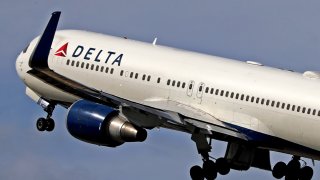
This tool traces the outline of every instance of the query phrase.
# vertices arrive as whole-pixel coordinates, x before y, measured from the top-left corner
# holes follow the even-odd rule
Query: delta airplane
[[[311,180],[314,170],[300,158],[320,160],[320,73],[308,71],[303,74],[286,70],[268,67],[253,61],[243,62],[157,45],[155,40],[152,44],[119,37],[115,37],[91,32],[75,30],[66,30],[56,31],[61,12],[54,12],[42,35],[36,38],[21,52],[16,61],[16,69],[19,76],[26,85],[26,94],[41,106],[47,113],[47,117],[37,119],[36,126],[39,131],[53,131],[55,123],[51,117],[56,104],[67,108],[66,125],[70,134],[80,140],[101,146],[116,147],[128,142],[143,142],[147,137],[147,130],[160,127],[188,133],[194,142],[203,161],[201,166],[193,166],[190,170],[190,175],[193,180],[214,179],[219,175],[227,175],[231,169],[244,171],[252,167],[258,168],[272,172],[274,178],[292,180]],[[228,142],[224,157],[214,158],[210,156],[212,139]],[[292,155],[290,162],[277,162],[273,168],[270,162],[270,150]]]

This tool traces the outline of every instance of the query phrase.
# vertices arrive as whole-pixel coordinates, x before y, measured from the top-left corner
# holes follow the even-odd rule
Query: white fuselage
[[[52,47],[49,58],[49,67],[55,72],[78,82],[86,86],[132,101],[160,109],[176,111],[189,117],[196,118],[200,115],[193,112],[180,111],[179,106],[187,107],[205,112],[222,121],[286,140],[316,150],[320,151],[320,113],[320,79],[302,76],[302,74],[223,58],[186,51],[110,36],[82,31],[66,30],[57,32]],[[30,45],[26,53],[21,53],[17,61],[17,71],[28,87],[41,96],[51,99],[67,102],[74,102],[79,98],[49,86],[26,72],[31,69],[28,65],[28,60],[37,42],[36,38]],[[65,57],[54,55],[57,50],[68,42],[68,46]],[[84,48],[80,54],[80,49],[75,49],[80,46]],[[85,68],[89,63],[89,69]],[[105,68],[109,68],[107,74]]]

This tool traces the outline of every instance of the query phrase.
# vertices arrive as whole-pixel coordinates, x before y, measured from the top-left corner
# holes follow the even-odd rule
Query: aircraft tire
[[[50,132],[51,130],[52,132],[55,126],[55,123],[53,119],[52,118],[48,118],[47,120],[46,118],[46,125],[47,123],[46,130]]]
[[[230,167],[226,159],[224,158],[218,158],[216,161],[217,170],[219,173],[219,174],[223,175],[227,175],[230,171]]]
[[[292,160],[288,163],[287,167],[287,171],[286,175],[285,180],[298,180],[299,176],[300,168],[302,167],[300,167],[301,165],[299,161],[297,160]]]
[[[46,130],[47,125],[46,120],[45,118],[39,118],[36,123],[37,130],[42,132],[42,131]]]
[[[286,172],[287,166],[284,162],[277,162],[272,171],[273,177],[277,179],[280,179],[285,176]]]
[[[203,169],[199,166],[193,166],[190,170],[190,175],[192,179],[193,180],[204,180]]]
[[[299,178],[299,180],[311,180],[313,175],[313,170],[310,166],[306,166],[302,168],[301,167]]]
[[[212,180],[216,179],[217,175],[217,169],[216,164],[211,160],[207,160],[209,161],[205,161],[203,164],[203,169],[204,177],[208,180]]]

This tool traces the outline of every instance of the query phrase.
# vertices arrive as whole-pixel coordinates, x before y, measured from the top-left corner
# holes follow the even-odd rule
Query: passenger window
[[[91,70],[95,69],[94,68],[94,64],[91,65]]]
[[[260,98],[257,98],[256,101],[257,105],[259,102]]]
[[[197,91],[202,92],[203,86],[204,85],[200,85],[199,88],[199,90]]]
[[[246,99],[246,101],[249,101],[250,98],[247,94]]]
[[[318,112],[318,116],[320,116],[320,109]]]
[[[157,79],[157,83],[160,83],[161,78],[160,77]]]
[[[252,96],[251,98],[251,102],[254,102],[254,97]]]
[[[96,66],[96,71],[99,71],[99,65]]]
[[[125,71],[121,70],[120,75],[121,76],[123,76],[124,72]]]
[[[312,114],[315,115],[316,114],[316,110],[314,109]]]
[[[101,72],[105,71],[104,70],[104,66],[101,66],[100,71]]]
[[[74,66],[74,63],[76,62],[72,61],[71,64],[71,66]]]
[[[272,101],[271,104],[272,107],[274,107],[275,103],[275,101]]]
[[[206,87],[205,93],[208,93],[209,91],[209,87]]]
[[[130,78],[134,77],[133,76],[133,72],[130,73]]]
[[[84,68],[84,62],[81,63],[81,68]]]
[[[135,79],[138,79],[138,73],[135,74]]]
[[[79,67],[79,61],[77,61],[76,66],[77,67]]]
[[[295,105],[292,105],[292,111],[295,111]]]
[[[172,81],[172,86],[175,86],[175,80]]]
[[[193,88],[193,84],[192,82],[189,86],[189,90],[191,90]]]
[[[228,97],[229,95],[229,91],[226,91],[226,92],[225,96]]]
[[[70,64],[70,60],[68,59],[66,63],[68,66]]]
[[[276,107],[279,108],[280,106],[280,102],[277,102],[277,103]]]
[[[287,104],[287,110],[290,110],[290,104]]]
[[[224,92],[224,91],[223,89],[220,93],[220,96],[223,96]]]
[[[285,103],[282,103],[282,107],[280,108],[284,109],[285,107]]]
[[[211,88],[210,93],[211,94],[215,93],[214,92],[214,88]]]
[[[215,95],[218,95],[219,93],[219,89],[216,89]]]
[[[150,81],[151,80],[151,76],[149,75],[147,79],[147,81]]]
[[[170,81],[172,80],[168,79],[167,84],[168,85],[170,85]]]
[[[146,77],[145,73],[142,77],[143,82],[144,81]],[[168,81],[170,81],[169,79]],[[169,85],[169,84],[168,83],[168,85]]]
[[[109,69],[109,67],[106,67],[105,72],[106,73],[108,73]]]
[[[310,114],[311,110],[310,107],[307,112],[307,114]]]
[[[86,69],[89,69],[89,65],[90,66],[88,62],[86,65]]]
[[[182,84],[182,88],[185,88],[185,84],[186,85],[184,81]]]
[[[114,70],[115,69],[111,68],[110,73],[111,74],[113,74]]]
[[[303,107],[302,112],[303,113],[305,113],[306,109],[307,108]]]
[[[239,98],[239,94],[237,92],[236,97],[237,100]]]
[[[298,106],[297,108],[297,112],[300,112],[300,108],[302,107]]]
[[[244,95],[242,93],[241,98],[242,101],[244,99]]]
[[[264,102],[264,99],[261,99],[261,103],[263,106]]]
[[[269,106],[270,100],[267,100],[266,103],[267,106]]]
[[[180,81],[177,82],[177,87],[180,87]]]

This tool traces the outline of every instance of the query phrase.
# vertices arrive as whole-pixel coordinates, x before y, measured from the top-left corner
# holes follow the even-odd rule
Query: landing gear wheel
[[[47,125],[46,124],[46,119],[44,118],[39,118],[36,123],[36,126],[39,131],[42,131],[46,130]]]
[[[218,170],[219,174],[223,175],[227,175],[230,171],[230,167],[226,159],[224,158],[220,158],[216,160],[217,172]]]
[[[52,118],[48,118],[46,119],[47,127],[46,125],[46,130],[50,132],[51,131],[54,129],[55,125],[55,123],[53,119]]]
[[[299,161],[294,159],[290,161],[287,166],[287,170],[285,180],[298,180],[299,177],[300,167],[301,166]]]
[[[287,169],[287,165],[283,162],[277,162],[272,171],[273,177],[277,179],[280,179],[285,176]]]
[[[214,180],[217,176],[217,170],[216,165],[212,160],[208,160],[204,162],[203,165],[203,169],[204,177],[208,180]]]
[[[311,179],[313,175],[313,169],[311,167],[307,166],[303,167],[300,171],[300,173],[299,180],[311,180]]]
[[[203,169],[199,166],[193,166],[190,170],[190,175],[192,179],[193,180],[204,180]]]

